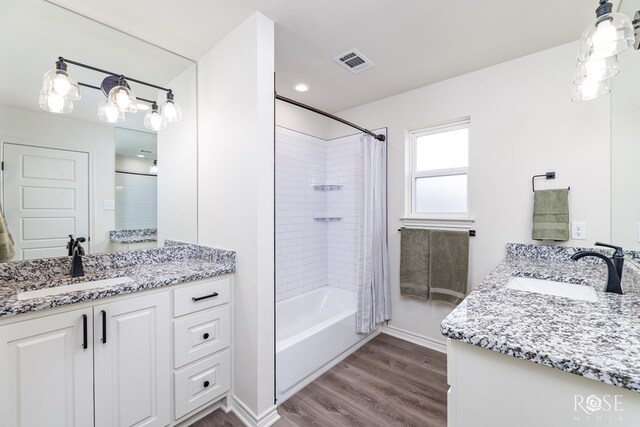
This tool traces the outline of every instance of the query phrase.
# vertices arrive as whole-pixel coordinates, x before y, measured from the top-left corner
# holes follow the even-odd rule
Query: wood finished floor
[[[320,427],[361,426],[371,427],[414,426],[419,427],[446,426],[447,383],[446,378],[446,355],[387,335],[381,334],[278,407],[281,418],[274,427]],[[243,425],[235,415],[218,410],[196,423],[191,427],[242,427]]]

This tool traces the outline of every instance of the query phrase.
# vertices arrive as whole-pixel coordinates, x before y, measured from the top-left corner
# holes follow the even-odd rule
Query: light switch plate
[[[585,240],[587,239],[587,235],[586,222],[575,222],[575,221],[571,223],[571,238],[574,240]]]
[[[115,210],[115,200],[104,200],[104,210]]]

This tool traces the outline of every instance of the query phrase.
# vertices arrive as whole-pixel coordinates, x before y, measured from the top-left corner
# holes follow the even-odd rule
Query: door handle
[[[87,315],[83,313],[82,317],[83,329],[83,342],[82,347],[85,351],[88,347],[88,329],[87,331],[88,326],[87,321],[88,323]]]
[[[211,293],[213,294],[203,296],[201,297],[192,297],[193,302],[196,302],[210,298],[217,297],[219,294],[216,292]]]
[[[102,338],[101,340],[103,344],[107,344],[107,324],[106,311],[102,309],[101,313],[102,317]]]

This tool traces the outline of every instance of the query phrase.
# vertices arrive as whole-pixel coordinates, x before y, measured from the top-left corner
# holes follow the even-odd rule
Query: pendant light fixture
[[[579,42],[578,59],[574,81],[574,91],[572,101],[586,101],[596,99],[611,93],[611,84],[610,79],[620,72],[617,55],[635,44],[634,25],[638,24],[637,20],[632,22],[626,15],[613,12],[613,5],[607,0],[599,0],[599,5],[596,10],[596,21],[585,29]]]
[[[162,114],[160,113],[158,105],[154,102],[151,107],[151,109],[145,116],[144,121],[144,125],[146,129],[150,130],[155,132],[165,130],[167,126],[166,120]]]
[[[157,160],[154,160],[153,164],[150,168],[150,173],[152,174],[156,174],[158,173],[158,169]]]
[[[139,111],[147,111],[144,120],[144,124],[147,129],[154,131],[166,130],[167,122],[173,123],[180,122],[182,118],[181,108],[174,102],[174,95],[171,89],[129,77],[89,65],[59,57],[54,69],[47,72],[44,76],[41,91],[39,97],[39,106],[46,111],[57,113],[71,113],[73,109],[73,101],[80,100],[79,86],[102,91],[107,98],[99,104],[97,113],[100,120],[109,123],[116,123],[123,122],[126,118],[125,113],[135,113]],[[71,64],[107,75],[99,86],[78,82],[70,78],[67,69],[67,64]],[[128,82],[132,82],[166,92],[166,101],[161,110],[155,101],[135,96]]]
[[[174,99],[174,95],[172,91],[168,91],[166,101],[162,109],[162,113],[164,117],[168,123],[176,123],[182,121],[182,114],[181,110],[179,106],[175,104]]]

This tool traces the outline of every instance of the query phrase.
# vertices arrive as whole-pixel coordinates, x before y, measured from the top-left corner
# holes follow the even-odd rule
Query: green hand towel
[[[430,230],[412,229],[407,229],[403,228],[401,232],[400,288],[400,292],[401,296],[407,296],[427,300],[429,296],[429,242]]]
[[[469,251],[469,231],[451,231],[439,230],[431,232],[430,241],[429,293],[431,300],[457,305],[466,297],[468,281]]]
[[[14,258],[15,254],[14,242],[10,232],[9,232],[4,215],[4,214],[0,205],[0,263],[4,263],[10,261]]]
[[[569,189],[556,189],[552,190],[539,190],[534,193],[533,224],[532,229],[532,239],[537,240],[544,240],[565,241],[569,240],[569,202],[568,197],[569,193]]]

